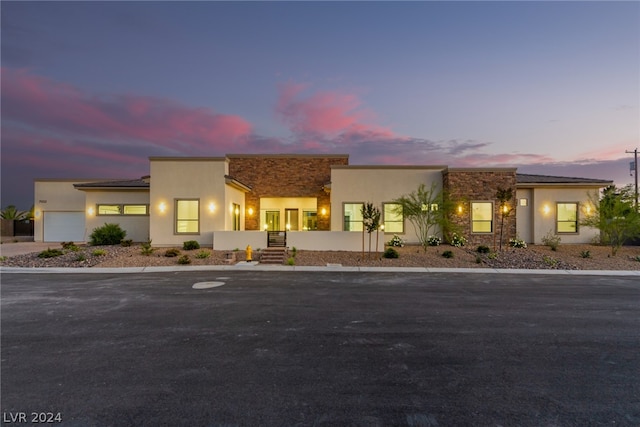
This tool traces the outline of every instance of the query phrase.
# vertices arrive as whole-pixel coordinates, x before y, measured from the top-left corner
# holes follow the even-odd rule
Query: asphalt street
[[[49,417],[50,425],[83,426],[548,426],[640,426],[640,282],[637,277],[515,274],[298,272],[193,272],[130,274],[1,274],[1,388],[2,420],[5,425],[30,425]]]

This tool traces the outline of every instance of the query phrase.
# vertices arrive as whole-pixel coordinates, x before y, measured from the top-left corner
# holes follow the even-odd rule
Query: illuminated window
[[[578,203],[557,203],[556,215],[557,217],[557,233],[578,233]]]
[[[148,206],[146,205],[124,205],[123,207],[123,211],[124,215],[147,215],[148,213]]]
[[[97,204],[97,214],[100,215],[148,215],[148,205],[143,204],[141,205],[117,204],[112,204],[108,205],[104,204]]]
[[[529,206],[528,205],[528,199],[526,198],[523,198],[519,199],[519,205],[523,207]]]
[[[471,202],[471,217],[472,233],[489,233],[493,232],[493,202]]]
[[[175,230],[177,234],[199,234],[199,199],[185,199],[183,200],[176,200],[176,228]]]
[[[383,203],[383,217],[384,231],[390,233],[404,233],[404,223],[401,206],[402,205],[390,203]]]
[[[232,210],[233,230],[238,232],[241,228],[240,227],[240,205],[233,202],[232,206]]]
[[[317,211],[303,211],[303,230],[317,230],[318,226],[317,225]]]
[[[97,214],[100,215],[121,215],[122,211],[121,209],[121,205],[105,205],[99,204],[97,208]]]
[[[344,215],[343,213],[343,231],[363,231],[363,217],[362,215],[363,203],[345,203],[343,206]]]

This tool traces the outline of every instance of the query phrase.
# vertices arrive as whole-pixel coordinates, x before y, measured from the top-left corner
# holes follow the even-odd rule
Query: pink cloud
[[[223,152],[242,143],[251,134],[252,126],[241,117],[217,113],[210,109],[188,107],[167,99],[129,95],[99,97],[83,92],[75,87],[33,74],[27,70],[21,69],[2,68],[2,101],[4,117],[34,128],[62,134],[107,139],[111,143],[130,143],[135,140],[174,149],[178,142],[189,153],[211,153],[212,148]]]

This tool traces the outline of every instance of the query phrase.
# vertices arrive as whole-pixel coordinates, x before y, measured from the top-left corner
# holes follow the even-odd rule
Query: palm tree
[[[16,205],[9,205],[0,212],[0,218],[9,220],[20,221],[24,220],[29,218],[29,212],[21,211],[17,210]]]

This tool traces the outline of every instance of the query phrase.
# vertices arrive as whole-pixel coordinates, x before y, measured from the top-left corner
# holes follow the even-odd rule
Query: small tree
[[[380,210],[371,203],[365,203],[362,208],[361,211],[363,219],[363,256],[364,254],[364,235],[365,229],[369,236],[369,240],[368,253],[370,258],[371,252],[371,234],[379,229],[380,223],[381,214]]]
[[[396,213],[409,220],[413,225],[417,238],[426,253],[429,242],[429,236],[433,234],[436,227],[440,226],[443,231],[451,228],[448,215],[450,203],[441,191],[438,191],[434,183],[428,190],[425,184],[420,184],[417,190],[409,194],[402,196],[392,201],[397,205]]]
[[[499,201],[499,209],[501,220],[499,238],[499,250],[502,251],[503,234],[505,219],[507,220],[507,230],[509,224],[508,220],[510,216],[513,211],[513,207],[509,207],[509,202],[514,198],[513,189],[510,188],[504,189],[502,187],[498,187],[495,198]],[[495,237],[494,239],[494,251],[495,249]]]
[[[611,254],[615,256],[620,247],[627,241],[636,238],[640,237],[640,214],[634,206],[635,198],[635,194],[630,185],[620,188],[612,185],[605,188],[602,193],[602,197],[599,197],[598,193],[588,193],[589,200],[594,210],[580,221],[580,225],[596,228],[600,231],[600,239],[601,243],[611,246]]]
[[[21,221],[29,218],[29,212],[21,211],[18,210],[15,205],[9,205],[0,212],[0,217],[3,219]]]

